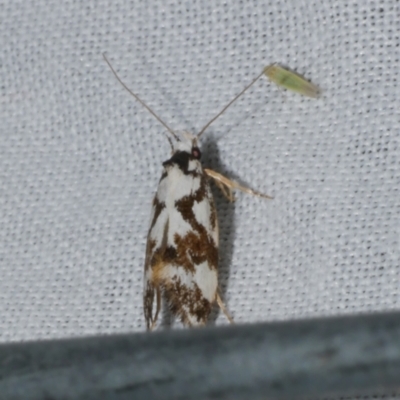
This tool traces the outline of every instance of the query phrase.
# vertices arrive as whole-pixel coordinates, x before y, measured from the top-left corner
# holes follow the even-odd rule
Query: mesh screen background
[[[238,323],[281,320],[400,309],[399,273],[400,248],[399,73],[400,2],[396,1],[242,1],[230,2],[132,1],[7,1],[1,3],[0,50],[0,189],[0,342],[143,331],[142,274],[151,203],[161,172],[161,164],[171,152],[162,126],[119,85],[101,56],[105,51],[123,80],[174,129],[197,131],[268,64],[278,62],[295,70],[323,88],[323,97],[315,100],[281,90],[263,78],[207,130],[202,143],[205,165],[275,197],[271,202],[237,193],[237,201],[231,205],[215,190],[221,233],[220,277],[227,306]],[[223,315],[217,315],[216,324],[227,324]]]

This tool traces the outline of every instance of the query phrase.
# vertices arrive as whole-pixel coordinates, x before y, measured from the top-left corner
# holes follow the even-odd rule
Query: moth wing
[[[160,293],[165,300],[173,315],[179,317],[185,326],[204,325],[207,321],[213,304],[216,300],[218,281],[217,277],[218,255],[218,227],[215,207],[208,180],[201,168],[198,172],[198,176],[183,175],[175,176],[179,170],[172,167],[160,181],[157,193],[154,199],[150,228],[147,240],[144,285],[144,312],[147,326],[150,330],[155,325],[160,308]],[[154,307],[155,299],[157,307],[154,313]]]

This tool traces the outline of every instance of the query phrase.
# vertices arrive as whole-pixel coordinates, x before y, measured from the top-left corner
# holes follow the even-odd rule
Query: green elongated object
[[[305,96],[315,98],[319,97],[321,91],[319,87],[308,81],[303,77],[294,72],[287,69],[277,64],[272,64],[264,68],[264,74],[273,82],[279,86],[283,87],[286,89],[296,92]]]

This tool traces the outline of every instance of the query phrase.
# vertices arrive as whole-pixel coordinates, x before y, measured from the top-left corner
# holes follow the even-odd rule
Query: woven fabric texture
[[[280,89],[263,77],[205,132],[202,144],[205,165],[274,197],[269,201],[238,193],[232,205],[215,189],[221,235],[220,278],[226,305],[238,323],[282,320],[400,309],[400,135],[400,38],[400,3],[395,0],[242,1],[230,2],[130,1],[5,1],[1,3],[0,46],[0,342],[141,331],[145,328],[142,307],[142,277],[151,203],[161,172],[161,163],[171,155],[164,129],[117,81],[101,56],[105,51],[121,78],[174,129],[197,132],[267,65],[276,62],[286,65],[322,88],[322,98],[314,100]],[[216,324],[228,323],[221,313],[216,316]]]

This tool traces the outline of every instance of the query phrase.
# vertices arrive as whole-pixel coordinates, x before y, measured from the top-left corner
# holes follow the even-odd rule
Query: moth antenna
[[[173,136],[178,142],[180,140],[179,139],[172,129],[149,107],[146,103],[139,98],[139,96],[134,93],[120,78],[114,69],[104,53],[103,52],[103,57],[106,62],[116,78],[120,83],[137,101],[144,107],[162,124]]]
[[[173,153],[174,149],[172,141],[170,137],[164,132],[166,135],[166,137],[169,143],[171,148],[171,152]]]
[[[264,71],[263,71],[248,85],[237,95],[214,117],[203,127],[197,135],[197,137],[200,137],[209,126],[219,117],[239,98],[255,83],[261,78],[264,73]]]

